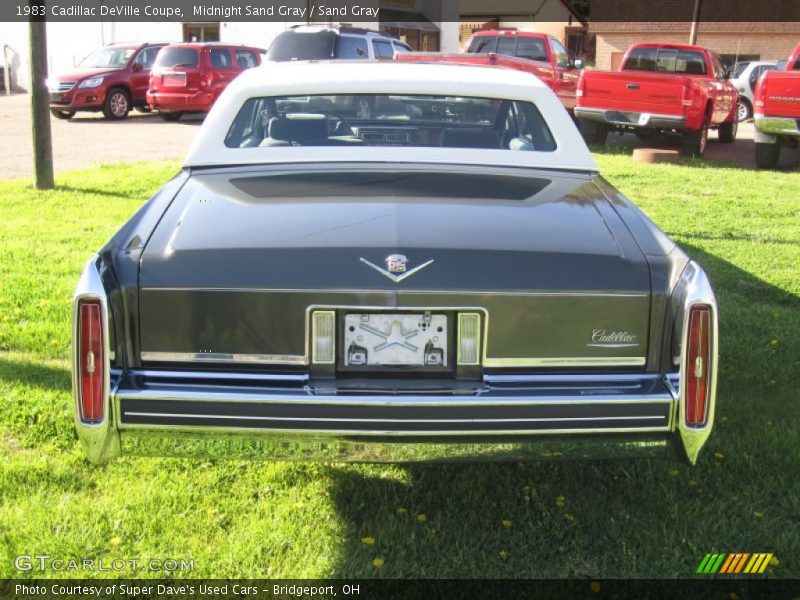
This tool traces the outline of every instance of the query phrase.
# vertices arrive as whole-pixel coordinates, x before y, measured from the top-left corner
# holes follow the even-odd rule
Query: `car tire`
[[[744,121],[748,119],[752,116],[752,108],[748,101],[744,99],[740,98],[737,104],[736,113],[736,117],[739,122]]]
[[[739,121],[735,118],[731,122],[720,124],[718,130],[718,138],[721,143],[731,143],[735,142],[738,129],[738,125]]]
[[[60,110],[54,109],[50,110],[52,116],[59,119],[64,120],[69,120],[75,115],[75,111]]]
[[[682,139],[681,149],[682,155],[699,157],[704,153],[707,145],[709,126],[707,117],[701,128],[695,131],[684,132]]]
[[[103,108],[103,112],[106,119],[111,120],[122,120],[128,117],[131,107],[131,102],[128,94],[123,88],[113,88],[107,93]]]
[[[160,112],[159,115],[164,121],[171,122],[176,122],[180,120],[183,114],[184,113],[178,112]]]
[[[768,169],[774,168],[777,164],[779,159],[781,146],[779,141],[772,143],[762,143],[756,142],[755,147],[755,160],[757,168]]]
[[[604,144],[606,140],[608,132],[608,128],[605,124],[578,118],[578,127],[581,134],[587,144],[598,145]]]

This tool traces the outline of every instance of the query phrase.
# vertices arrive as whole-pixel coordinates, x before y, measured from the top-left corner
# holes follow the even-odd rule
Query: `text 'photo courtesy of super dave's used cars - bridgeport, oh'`
[[[574,123],[554,92],[532,75],[512,70],[438,63],[326,61],[275,63],[245,71],[226,88],[202,125],[179,173],[151,198],[88,263],[75,292],[73,318],[75,424],[90,460],[98,464],[123,454],[204,455],[375,462],[544,459],[554,449],[571,457],[660,456],[694,463],[713,427],[717,370],[717,306],[706,273],[603,177]]]

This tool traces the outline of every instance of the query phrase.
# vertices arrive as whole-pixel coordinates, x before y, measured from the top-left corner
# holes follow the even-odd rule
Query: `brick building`
[[[725,63],[731,65],[738,60],[777,60],[787,58],[793,49],[800,41],[800,22],[753,22],[705,22],[701,20],[698,27],[697,44],[719,52]],[[689,21],[675,22],[622,22],[600,21],[590,23],[589,32],[595,35],[595,58],[597,69],[616,69],[627,47],[636,42],[671,42],[688,43],[691,26]]]

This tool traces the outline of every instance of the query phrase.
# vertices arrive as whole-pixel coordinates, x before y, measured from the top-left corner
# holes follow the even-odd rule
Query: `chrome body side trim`
[[[89,460],[94,463],[101,463],[120,454],[119,434],[116,425],[112,396],[119,382],[120,374],[115,371],[113,389],[110,365],[109,311],[107,297],[97,265],[99,258],[95,255],[87,264],[82,274],[74,294],[72,316],[72,339],[71,366],[75,425],[78,436],[86,448]],[[103,332],[105,359],[103,363],[105,387],[104,393],[105,403],[103,420],[95,423],[84,422],[81,418],[80,400],[79,347],[78,314],[79,302],[84,299],[99,300],[101,305],[101,317]]]
[[[187,362],[233,364],[263,364],[286,365],[303,365],[307,364],[305,356],[295,355],[249,354],[211,352],[207,353],[175,352],[141,351],[141,358],[143,362]]]

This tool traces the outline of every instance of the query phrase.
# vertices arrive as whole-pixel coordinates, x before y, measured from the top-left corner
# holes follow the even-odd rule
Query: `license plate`
[[[344,323],[343,348],[344,365],[349,366],[421,366],[442,367],[447,366],[449,358],[447,344],[447,315],[426,313],[371,313],[369,314],[346,314]]]
[[[181,73],[172,73],[168,74],[163,74],[163,85],[168,86],[185,86],[186,82],[186,78],[185,74]]]

